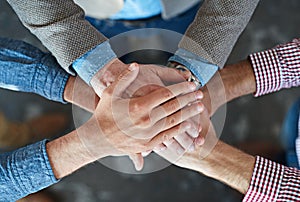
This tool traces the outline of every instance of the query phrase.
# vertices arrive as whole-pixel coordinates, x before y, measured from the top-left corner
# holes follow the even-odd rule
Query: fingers
[[[163,87],[143,97],[143,102],[145,102],[145,104],[151,108],[152,108],[156,107],[165,102],[181,94],[184,94],[189,93],[195,90],[196,89],[196,85],[194,83],[190,82],[182,82],[184,83],[180,83],[172,85],[167,87]],[[196,100],[196,97],[194,97],[194,100]]]
[[[176,140],[174,139],[176,138],[172,138],[169,140],[164,142],[164,143],[168,149],[170,149],[178,155],[182,155],[185,151],[185,148]]]
[[[169,68],[163,67],[161,68],[157,68],[157,73],[158,75],[161,79],[166,85],[176,83],[182,82],[189,78],[190,74],[185,72],[180,72],[180,71],[173,68]]]
[[[129,154],[129,157],[132,161],[136,170],[139,171],[141,171],[142,170],[144,165],[144,161],[143,157],[141,153],[137,153],[139,154]]]
[[[139,70],[139,68],[138,64],[134,63],[130,64],[129,68],[120,74],[117,80],[103,92],[111,95],[113,94],[116,96],[121,96],[123,93],[128,87],[136,78],[138,74]]]
[[[174,137],[179,134],[185,133],[191,126],[191,124],[187,122],[182,122],[184,123],[179,124],[176,126],[170,129],[164,131],[159,134],[151,139],[148,144],[149,149],[150,148],[159,147],[159,150],[163,150],[164,145],[163,147],[162,143],[168,141]]]
[[[178,144],[179,143],[181,146],[185,151],[192,150],[194,149],[194,140],[189,134],[185,133],[178,135],[174,137]]]
[[[151,119],[152,122],[155,123],[161,119],[172,114],[181,109],[190,103],[203,98],[203,95],[201,91],[196,91],[198,92],[194,92],[184,95],[183,95],[164,104],[152,110],[150,115]]]
[[[152,153],[152,150],[148,150],[150,151],[146,151],[141,153],[143,157],[147,157],[148,155]]]
[[[200,113],[204,110],[204,107],[202,103],[201,102],[197,102],[192,104],[191,105],[186,107],[179,111],[167,117],[162,119],[153,125],[153,128],[156,128],[156,130],[161,131],[163,131],[171,128],[179,124]]]

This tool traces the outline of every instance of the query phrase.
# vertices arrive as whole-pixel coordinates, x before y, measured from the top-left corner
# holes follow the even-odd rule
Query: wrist
[[[251,179],[255,163],[255,157],[242,152],[220,141],[219,140],[215,147],[210,154],[199,163],[198,167],[198,171],[208,176],[223,182],[228,185],[235,189],[244,194],[246,193],[250,184]]]
[[[64,91],[64,100],[68,102],[76,105],[90,112],[94,111],[99,101],[99,97],[95,94],[94,90],[88,85],[79,77],[78,76],[76,77],[70,76],[68,80],[67,81]]]
[[[63,99],[68,102],[70,103],[74,103],[72,101],[73,96],[73,92],[75,80],[75,77],[71,76],[68,79],[66,84],[65,87],[63,95]]]
[[[238,63],[232,65],[228,65],[220,71],[220,74],[222,78],[224,84],[227,102],[241,96],[253,93],[256,91],[256,85],[254,72],[251,64],[249,60],[245,60]]]
[[[100,94],[101,95],[104,90],[109,86],[110,86],[112,82],[114,82],[117,77],[125,70],[128,68],[128,65],[124,64],[122,61],[117,58],[115,58],[108,63],[95,74],[91,80],[91,85],[95,90],[98,95]]]
[[[54,175],[56,179],[60,179],[68,175],[82,167],[99,159],[108,156],[108,145],[104,143],[103,139],[99,133],[100,133],[95,122],[92,117],[89,121],[79,128],[66,135],[47,143],[46,148],[49,158],[50,164],[52,168]]]

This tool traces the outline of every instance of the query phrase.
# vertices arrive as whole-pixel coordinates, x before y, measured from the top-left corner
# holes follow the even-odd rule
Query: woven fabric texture
[[[210,0],[206,0],[200,8],[194,21],[189,27],[186,32],[185,35],[179,45],[179,47],[190,51],[216,65],[221,68],[223,67],[238,38],[247,25],[259,2],[259,0]]]

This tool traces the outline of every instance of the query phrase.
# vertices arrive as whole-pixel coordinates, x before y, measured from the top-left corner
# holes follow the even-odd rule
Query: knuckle
[[[111,96],[113,93],[113,89],[111,88],[106,88],[103,92],[103,96]]]
[[[141,112],[143,109],[143,105],[139,102],[135,102],[131,104],[131,108],[133,112]]]
[[[169,140],[169,135],[167,133],[163,133],[162,136],[162,142],[165,142]]]
[[[145,128],[149,128],[151,125],[151,120],[149,116],[144,116],[140,118],[137,123],[140,127]]]
[[[170,112],[177,111],[179,105],[177,101],[175,100],[173,101],[172,101],[166,104],[166,110]]]
[[[169,123],[169,125],[173,125],[174,124],[176,120],[175,117],[170,117],[168,121]]]
[[[164,88],[162,92],[162,96],[166,99],[168,99],[172,97],[173,95],[173,94],[169,89],[165,88]]]

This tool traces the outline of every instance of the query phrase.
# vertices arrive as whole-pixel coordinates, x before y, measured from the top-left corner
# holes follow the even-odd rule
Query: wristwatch
[[[172,68],[174,68],[180,71],[184,72],[185,71],[189,71],[190,73],[190,70],[186,67],[178,63],[170,62],[167,65],[167,67]],[[187,81],[192,82],[195,84],[196,84],[197,89],[198,89],[203,86],[202,85],[202,84],[196,76],[191,72],[191,76],[187,79]]]

